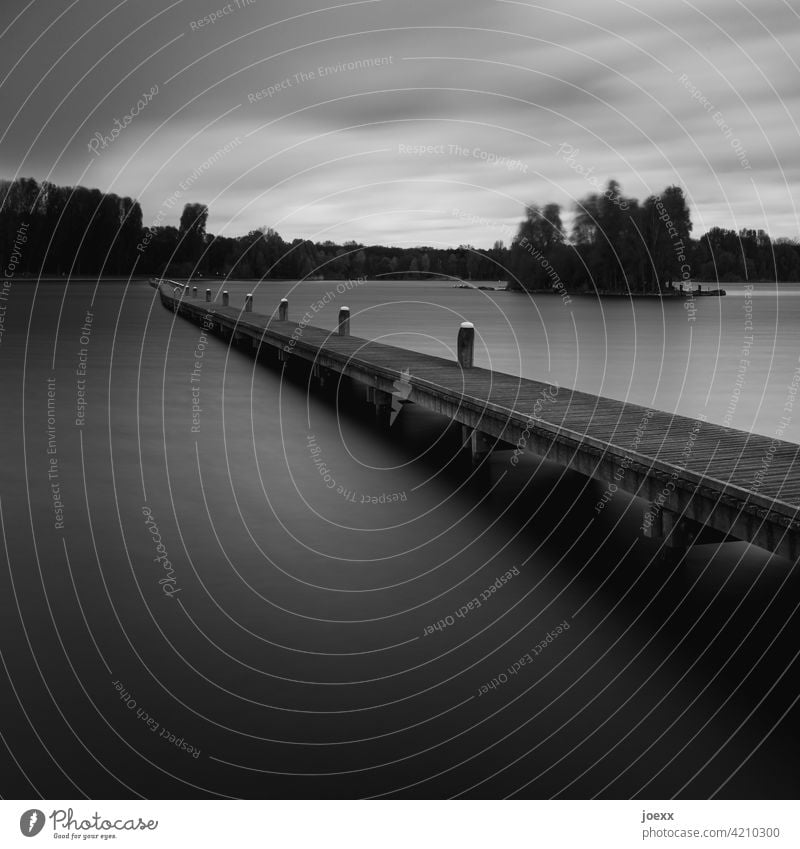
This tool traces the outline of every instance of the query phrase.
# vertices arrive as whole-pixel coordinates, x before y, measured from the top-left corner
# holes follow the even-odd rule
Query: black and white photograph
[[[667,841],[799,846],[800,587],[800,7],[795,0],[350,0],[4,0],[0,6],[0,681],[0,845],[28,845],[27,839],[127,840],[130,845],[316,845],[500,844],[616,847]],[[360,817],[375,818],[371,833],[344,833]]]

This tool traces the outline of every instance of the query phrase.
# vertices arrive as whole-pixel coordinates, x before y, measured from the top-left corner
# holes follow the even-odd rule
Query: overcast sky
[[[183,203],[199,201],[210,205],[209,231],[235,235],[266,224],[284,236],[372,243],[487,246],[510,235],[528,203],[559,202],[567,210],[598,181],[617,178],[625,193],[642,198],[670,184],[682,185],[692,205],[695,236],[712,226],[765,228],[774,236],[800,236],[794,193],[799,173],[800,5],[794,0],[710,0],[694,3],[658,0],[530,3],[488,0],[373,0],[325,5],[324,0],[161,1],[3,0],[0,23],[3,109],[0,177],[30,176],[69,185],[78,183],[140,198],[146,223],[177,223]],[[112,139],[116,119],[127,126]],[[197,23],[212,12],[220,15],[214,22]]]

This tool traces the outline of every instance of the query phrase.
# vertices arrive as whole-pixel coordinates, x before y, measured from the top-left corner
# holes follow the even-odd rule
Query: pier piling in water
[[[288,298],[283,298],[280,302],[278,312],[278,319],[281,321],[288,321]]]
[[[252,312],[253,308],[253,295],[250,293],[248,293],[245,298],[245,312]]]
[[[210,289],[206,289],[206,293],[205,298],[206,302],[210,302],[211,300],[211,291]]]
[[[338,334],[306,323],[289,322],[285,298],[278,309],[283,322],[270,322],[270,316],[251,312],[243,323],[240,309],[227,306],[227,291],[219,307],[190,300],[166,281],[156,283],[163,305],[227,340],[253,341],[252,349],[265,360],[289,364],[297,375],[312,373],[320,383],[327,373],[334,386],[358,387],[361,400],[364,386],[378,421],[384,421],[394,400],[409,400],[462,426],[465,445],[477,466],[490,450],[511,449],[510,466],[518,465],[524,454],[531,454],[601,481],[617,480],[619,489],[650,502],[640,531],[673,553],[698,542],[744,540],[796,562],[800,556],[800,459],[796,445],[702,421],[702,440],[698,439],[699,420],[474,366],[474,325],[465,321],[458,331],[457,362],[408,349],[349,336],[349,308],[339,311]],[[629,437],[646,418],[649,441],[632,450]],[[752,484],[766,457],[782,473],[764,477],[757,488]],[[675,445],[694,445],[690,458],[677,462]],[[728,446],[725,454],[716,454],[719,443]]]
[[[465,449],[469,451],[469,454],[472,465],[477,468],[491,454],[496,441],[481,431],[466,425],[462,425],[462,443]]]

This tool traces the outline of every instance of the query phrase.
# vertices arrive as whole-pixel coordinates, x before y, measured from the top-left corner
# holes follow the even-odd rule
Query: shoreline
[[[569,291],[569,297],[576,297],[686,299],[701,297],[720,297],[728,295],[726,290],[719,288],[698,290],[676,290],[657,293],[651,292],[619,292],[602,290],[586,291]],[[40,283],[96,283],[100,282],[145,283],[155,278],[151,275],[124,276],[104,275],[99,279],[93,275],[76,275],[69,277],[50,275],[20,275],[14,278],[17,282]],[[319,283],[342,282],[331,278],[299,280],[295,278],[263,278],[177,277],[171,281],[185,285],[217,285],[241,283],[269,284],[274,283],[296,283],[300,282]],[[452,284],[449,288],[479,291],[506,292],[533,295],[562,295],[558,291],[551,289],[526,289],[501,285],[507,281],[486,281],[479,284],[467,283]],[[383,283],[424,282],[384,278],[368,278],[364,283]],[[798,281],[758,281],[762,285],[796,285]],[[442,278],[429,278],[431,283],[448,283],[453,281]]]

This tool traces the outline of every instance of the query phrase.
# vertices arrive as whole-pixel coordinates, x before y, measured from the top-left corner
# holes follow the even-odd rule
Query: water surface
[[[360,414],[220,341],[162,308],[145,282],[13,282],[0,354],[4,396],[1,497],[5,545],[0,598],[8,729],[4,792],[55,797],[223,795],[240,796],[623,796],[795,796],[798,789],[791,753],[796,685],[797,580],[790,564],[742,544],[697,547],[678,566],[663,564],[637,530],[643,505],[618,496],[600,518],[593,509],[604,487],[531,457],[515,470],[501,451],[491,460],[491,489],[471,483],[454,433],[436,416],[408,406],[386,435]],[[233,305],[254,291],[257,311],[268,311],[287,295],[293,319],[323,301],[312,323],[333,330],[340,305],[351,307],[353,334],[451,358],[460,321],[477,325],[477,364],[635,402],[773,435],[798,363],[799,300],[797,287],[697,300],[694,322],[680,301],[540,297],[454,289],[448,283],[376,281],[337,289],[337,282],[226,282]],[[800,442],[800,427],[792,420],[785,437]]]

